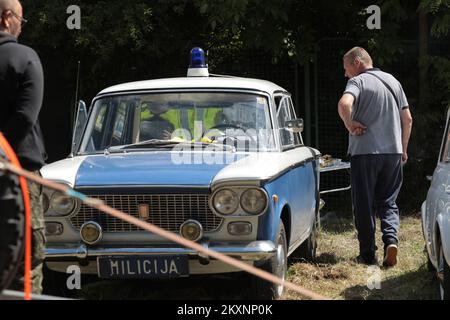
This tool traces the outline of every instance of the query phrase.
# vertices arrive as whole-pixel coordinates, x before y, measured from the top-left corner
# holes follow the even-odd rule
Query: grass
[[[420,216],[414,215],[402,218],[399,234],[399,250],[398,263],[396,267],[387,269],[381,268],[372,268],[355,262],[355,258],[358,254],[358,244],[357,235],[351,219],[335,219],[323,225],[319,241],[317,262],[312,264],[297,262],[292,262],[289,269],[289,280],[297,284],[333,299],[353,299],[364,300],[368,299],[389,300],[422,299],[438,299],[437,284],[434,273],[427,271],[427,260],[423,251],[424,247],[424,242],[422,234]],[[302,299],[297,293],[287,292],[283,298],[290,300]],[[383,248],[379,223],[377,227],[377,248]],[[383,251],[382,249],[378,251],[378,260],[381,265]],[[374,285],[378,279],[379,289]]]
[[[370,299],[396,300],[401,299],[438,299],[437,288],[437,282],[433,273],[428,271],[426,265],[426,257],[423,251],[424,243],[421,228],[420,216],[415,215],[402,218],[400,231],[399,262],[397,266],[386,270],[382,269],[369,269],[364,265],[358,264],[353,260],[358,254],[358,243],[352,220],[335,218],[329,220],[323,224],[319,239],[318,256],[316,263],[312,264],[299,261],[290,261],[288,273],[288,280],[325,296],[335,299],[365,300]],[[196,300],[223,299],[245,299],[248,295],[248,287],[245,283],[245,274],[232,277],[226,275],[211,277],[197,276],[169,281],[131,281],[127,280],[119,281],[83,281],[82,290],[77,293],[76,297],[84,299],[141,299],[156,300],[160,299],[175,300],[192,299]],[[299,300],[305,298],[288,290],[282,298],[286,300]],[[369,290],[368,283],[375,284],[369,280],[377,280],[378,275],[380,289]],[[377,246],[382,248],[381,238],[381,232],[377,230]],[[378,261],[382,261],[382,249],[378,251]]]

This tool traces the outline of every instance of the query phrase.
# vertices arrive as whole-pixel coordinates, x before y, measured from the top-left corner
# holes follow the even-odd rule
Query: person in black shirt
[[[42,135],[38,119],[42,104],[44,87],[43,70],[39,57],[34,50],[17,42],[23,25],[27,21],[23,16],[22,6],[18,0],[0,0],[0,130],[9,142],[16,153],[23,168],[38,174],[46,159],[46,154]],[[32,280],[33,293],[42,293],[42,266],[44,257],[45,235],[45,230],[42,202],[42,186],[29,182],[28,185],[31,202],[33,235]],[[23,279],[19,279],[13,284],[12,289],[23,290]]]

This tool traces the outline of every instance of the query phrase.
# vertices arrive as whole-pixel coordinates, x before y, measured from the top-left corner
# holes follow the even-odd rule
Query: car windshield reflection
[[[271,124],[267,97],[255,94],[226,92],[199,92],[187,93],[166,93],[131,95],[117,95],[96,100],[80,149],[81,154],[97,153],[121,147],[132,150],[150,146],[170,147],[182,143],[198,145],[208,144],[227,145],[238,151],[270,151],[275,149],[274,139]],[[218,149],[229,150],[226,146]],[[148,143],[150,141],[159,143]]]

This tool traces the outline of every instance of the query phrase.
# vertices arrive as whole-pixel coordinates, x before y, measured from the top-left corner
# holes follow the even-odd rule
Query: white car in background
[[[447,119],[444,136],[442,140],[438,163],[431,179],[431,185],[428,192],[426,200],[421,207],[423,232],[426,243],[426,251],[428,258],[428,265],[430,269],[436,270],[439,283],[440,295],[441,299],[446,300],[450,300],[450,136],[449,123],[450,107],[447,112]]]

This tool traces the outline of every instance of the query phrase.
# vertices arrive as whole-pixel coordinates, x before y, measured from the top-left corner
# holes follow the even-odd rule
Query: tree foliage
[[[433,34],[438,37],[447,36],[449,32],[450,28],[450,0],[421,0],[421,8],[425,9],[427,12],[432,13],[435,17],[433,24],[431,29]]]
[[[199,46],[210,52],[210,71],[227,71],[224,65],[231,60],[239,69],[237,74],[243,74],[244,61],[251,63],[255,52],[262,54],[274,65],[282,61],[298,62],[300,67],[313,61],[327,39],[352,39],[354,44],[368,47],[377,65],[390,70],[407,61],[410,75],[401,81],[410,88],[408,98],[411,104],[415,121],[410,164],[425,158],[426,165],[413,167],[418,172],[429,174],[435,163],[435,145],[426,142],[430,135],[428,128],[438,128],[442,121],[445,107],[450,101],[450,58],[449,54],[450,0],[364,0],[342,1],[316,0],[114,0],[74,0],[69,3],[81,7],[81,30],[69,30],[66,26],[68,1],[63,0],[22,0],[25,16],[29,21],[24,30],[21,41],[35,48],[42,57],[46,71],[47,86],[46,95],[51,117],[61,117],[69,112],[60,106],[72,104],[77,64],[81,60],[81,95],[88,100],[104,87],[125,81],[185,75],[189,51],[193,46]],[[430,49],[426,61],[428,70],[427,79],[430,88],[426,109],[418,110],[419,74],[419,59],[411,44],[418,42],[419,10],[425,11],[430,21]],[[381,30],[367,30],[366,21],[369,15],[364,9],[373,4],[380,5],[382,12]],[[435,130],[431,133],[437,137],[441,134],[441,130]],[[342,69],[340,62],[331,67]],[[61,140],[58,144],[70,144]],[[58,156],[65,155],[62,151]]]

